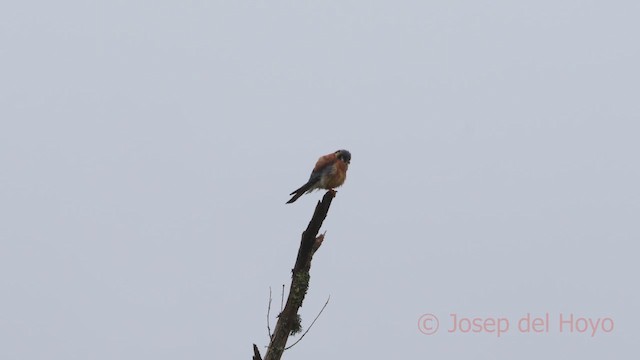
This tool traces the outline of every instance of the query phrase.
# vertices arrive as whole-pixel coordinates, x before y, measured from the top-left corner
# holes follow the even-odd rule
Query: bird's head
[[[347,150],[342,149],[335,152],[336,157],[340,160],[341,160],[347,164],[350,164],[351,157],[351,153]]]

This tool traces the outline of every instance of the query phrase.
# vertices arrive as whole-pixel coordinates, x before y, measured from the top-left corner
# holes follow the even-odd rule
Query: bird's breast
[[[338,187],[342,185],[346,179],[347,165],[341,161],[337,161],[332,167],[331,171],[327,172],[327,173],[321,180],[321,187],[326,189],[330,189]]]

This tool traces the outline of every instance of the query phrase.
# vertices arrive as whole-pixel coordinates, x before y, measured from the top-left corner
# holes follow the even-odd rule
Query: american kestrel
[[[319,158],[313,170],[307,183],[291,193],[294,196],[286,203],[292,203],[304,194],[319,189],[332,189],[341,186],[344,182],[346,178],[346,174],[351,158],[350,152],[346,150],[338,150],[333,153],[322,156]]]

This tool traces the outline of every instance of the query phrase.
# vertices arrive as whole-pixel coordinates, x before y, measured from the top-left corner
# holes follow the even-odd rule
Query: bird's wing
[[[299,188],[295,190],[291,193],[288,195],[293,195],[298,193],[303,194],[311,189],[317,182],[317,180],[313,179],[314,180],[310,179],[310,180]]]
[[[329,167],[336,161],[337,161],[337,157],[334,152],[320,157],[317,162],[312,172],[312,177],[314,173],[316,173],[320,174],[325,169]]]
[[[295,190],[291,193],[288,195],[293,195],[293,197],[286,203],[290,203],[294,202],[305,193],[311,191],[318,182],[320,180],[320,176],[316,177],[314,177],[310,178],[310,180],[299,188]]]

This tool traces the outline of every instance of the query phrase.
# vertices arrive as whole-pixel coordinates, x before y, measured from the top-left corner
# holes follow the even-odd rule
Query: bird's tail
[[[310,180],[310,181],[305,184],[301,187],[289,194],[294,196],[288,201],[287,200],[287,204],[295,202],[295,201],[305,193],[311,189],[314,183],[314,182]]]

